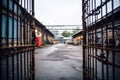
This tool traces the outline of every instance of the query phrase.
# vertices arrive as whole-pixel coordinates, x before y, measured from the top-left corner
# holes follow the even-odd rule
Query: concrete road
[[[44,47],[45,48],[40,48],[35,50],[35,67],[36,71],[35,76],[35,80],[82,80],[83,73],[82,72],[82,47],[80,46],[76,46],[64,44],[56,44],[56,45]]]

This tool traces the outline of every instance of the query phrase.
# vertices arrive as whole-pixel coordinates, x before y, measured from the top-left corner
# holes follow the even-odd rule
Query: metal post
[[[34,16],[35,15],[34,10],[34,0],[32,0],[32,16]]]

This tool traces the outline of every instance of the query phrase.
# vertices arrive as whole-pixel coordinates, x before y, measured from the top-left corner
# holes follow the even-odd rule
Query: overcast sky
[[[82,0],[35,0],[35,17],[41,22],[43,23],[41,24],[48,25],[80,25],[82,24],[81,20],[82,22],[82,7],[81,9]]]

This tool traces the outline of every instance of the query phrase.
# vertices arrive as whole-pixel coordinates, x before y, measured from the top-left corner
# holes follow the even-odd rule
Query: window
[[[4,7],[7,7],[7,0],[2,0],[2,3]]]
[[[1,40],[3,46],[4,45],[6,44],[6,28],[7,24],[6,26],[7,20],[7,19],[5,15],[2,15],[2,42]]]
[[[6,25],[7,19],[5,15],[2,15],[2,38],[5,38],[6,36]]]
[[[97,38],[96,38],[97,40],[97,44],[100,45],[101,43],[101,33],[99,32],[97,32]]]
[[[14,39],[18,38],[17,37],[17,19],[14,19]]]
[[[14,4],[14,13],[17,13],[17,6],[18,5]]]
[[[13,2],[12,0],[9,0],[9,9],[12,10]]]
[[[9,30],[8,34],[10,39],[12,39],[12,17],[9,17]]]

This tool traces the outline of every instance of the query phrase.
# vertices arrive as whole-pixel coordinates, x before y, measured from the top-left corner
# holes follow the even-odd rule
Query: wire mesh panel
[[[84,38],[83,43],[84,41],[83,50],[83,64],[84,80],[119,80],[120,78],[120,41],[120,0],[82,0],[83,6],[83,28]]]
[[[34,15],[34,0],[1,0],[0,3],[0,80],[34,80],[34,39],[33,41],[34,37],[33,35],[34,33],[33,25],[34,26],[32,23],[33,23],[32,18]]]

